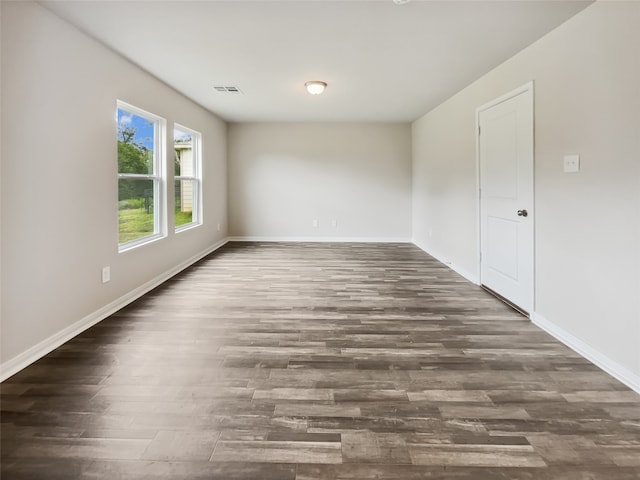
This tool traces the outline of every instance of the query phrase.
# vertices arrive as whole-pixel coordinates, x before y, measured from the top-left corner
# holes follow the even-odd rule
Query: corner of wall
[[[480,282],[478,275],[470,272],[449,260],[437,252],[435,252],[423,243],[418,241],[414,239],[412,243],[429,255],[431,256],[449,268],[463,277],[470,282],[478,286]]]

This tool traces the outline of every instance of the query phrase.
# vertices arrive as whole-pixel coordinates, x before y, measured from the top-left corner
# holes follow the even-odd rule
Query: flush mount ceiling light
[[[412,0],[393,0],[393,3],[397,5],[403,5],[408,3]]]
[[[327,83],[322,81],[309,81],[305,83],[305,86],[309,94],[316,95],[322,94],[326,87],[327,87]]]

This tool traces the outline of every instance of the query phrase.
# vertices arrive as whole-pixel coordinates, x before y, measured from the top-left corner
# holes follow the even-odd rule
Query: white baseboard
[[[426,253],[434,258],[472,283],[479,285],[480,281],[477,275],[471,273],[448,260],[437,252],[435,252],[419,242],[415,240],[411,242]]]
[[[328,243],[335,242],[346,243],[350,242],[355,243],[412,243],[411,239],[403,237],[317,237],[295,236],[232,236],[228,238],[229,241],[248,242],[307,242]]]
[[[119,310],[163,283],[183,270],[224,245],[229,240],[225,239],[193,256],[171,269],[161,274],[137,288],[83,318],[66,328],[35,345],[22,353],[0,365],[0,382],[12,376],[76,336]]]
[[[582,356],[618,380],[636,392],[640,394],[640,376],[595,349],[591,346],[571,334],[535,312],[532,316],[533,323]]]

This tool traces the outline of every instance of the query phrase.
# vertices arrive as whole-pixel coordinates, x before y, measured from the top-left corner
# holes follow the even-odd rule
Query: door
[[[534,264],[533,179],[533,84],[531,83],[478,109],[478,138],[480,205],[480,266],[481,284],[499,295],[528,315],[533,313]]]

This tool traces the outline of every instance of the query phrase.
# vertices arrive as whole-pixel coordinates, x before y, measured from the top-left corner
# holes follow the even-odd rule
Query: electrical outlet
[[[564,155],[563,169],[564,173],[578,173],[580,170],[580,160],[579,155]]]
[[[316,219],[314,219],[312,223],[312,226],[315,228],[319,227],[319,221]]]
[[[220,231],[221,230],[221,226],[219,222],[217,225],[217,231]]]
[[[108,283],[110,280],[110,267],[108,266],[102,268],[102,283]]]
[[[337,226],[337,219],[336,221],[335,219],[331,221],[331,226],[334,228],[338,227]]]

